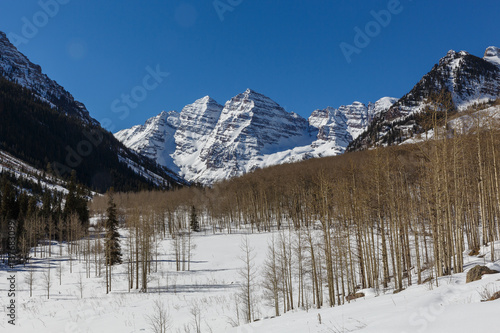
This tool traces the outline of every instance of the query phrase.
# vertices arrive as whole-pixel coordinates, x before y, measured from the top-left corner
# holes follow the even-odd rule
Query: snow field
[[[49,259],[33,258],[30,264],[17,272],[17,319],[15,327],[8,324],[4,313],[0,322],[0,332],[152,332],[148,319],[154,312],[154,303],[159,300],[168,308],[171,328],[168,332],[196,332],[197,323],[201,332],[284,332],[288,333],[319,332],[466,332],[475,331],[496,332],[500,330],[500,301],[481,302],[485,294],[491,294],[500,290],[500,274],[483,276],[483,280],[465,284],[466,272],[439,279],[439,288],[434,284],[414,285],[395,295],[391,290],[363,290],[366,296],[339,307],[292,311],[271,320],[274,311],[263,302],[260,286],[256,288],[257,317],[266,318],[248,325],[232,327],[237,321],[236,309],[239,278],[238,271],[244,264],[239,260],[242,237],[247,236],[250,244],[255,250],[254,264],[259,271],[257,280],[261,279],[260,271],[266,255],[268,241],[272,234],[246,234],[241,232],[232,234],[193,234],[193,242],[196,246],[192,256],[191,271],[176,272],[170,238],[160,241],[158,245],[158,271],[151,274],[148,293],[141,293],[134,289],[128,291],[126,265],[122,264],[113,269],[112,293],[105,295],[104,268],[101,277],[96,277],[93,263],[90,278],[85,278],[85,262],[73,257],[71,274],[66,244],[54,244],[52,250],[50,299],[47,298],[43,273],[47,271]],[[493,269],[500,270],[500,261],[488,264],[489,247],[484,247],[481,254],[485,257],[466,257],[466,271],[477,264],[487,264]],[[4,312],[8,300],[7,293],[8,281],[4,277],[8,274],[4,266],[0,283],[0,300]],[[25,278],[30,267],[35,271],[33,297],[29,298],[29,287]],[[121,230],[123,254],[127,253],[126,230]],[[84,283],[83,298],[80,298],[79,280],[80,272]],[[61,285],[59,285],[58,266],[62,267]],[[59,246],[63,247],[63,256],[59,257]]]

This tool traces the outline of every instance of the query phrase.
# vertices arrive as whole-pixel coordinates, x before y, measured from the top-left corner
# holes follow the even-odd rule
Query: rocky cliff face
[[[216,126],[221,114],[223,107],[210,97],[206,96],[183,108],[180,117],[180,125],[175,134],[175,141],[176,147],[172,155],[176,165],[181,171],[182,175],[189,175],[190,178],[197,174],[202,166],[200,164],[200,155]]]
[[[335,109],[331,107],[321,110],[315,110],[309,118],[309,124],[318,129],[317,140],[318,141],[335,141],[336,145],[341,149],[347,147],[348,143],[352,141],[352,134],[350,133],[353,129],[349,127],[349,119],[343,111],[350,109],[343,106],[338,109]],[[359,117],[359,115],[353,115],[351,118],[351,124],[356,124],[356,126],[363,126],[354,120],[354,119]],[[316,141],[316,145],[320,143]]]
[[[161,165],[171,168],[174,167],[173,171],[178,171],[170,155],[175,146],[174,135],[177,129],[180,125],[180,116],[178,112],[174,111],[167,112],[163,111],[158,116],[148,119],[144,125],[138,125],[114,134],[116,138],[126,146],[142,155],[154,160]]]
[[[33,91],[37,98],[48,103],[53,107],[68,115],[77,117],[88,123],[97,124],[97,121],[90,117],[89,113],[84,104],[76,101],[72,95],[56,82],[52,80],[46,75],[42,73],[42,68],[38,65],[34,64],[11,43],[3,32],[0,32],[0,75],[10,81],[18,84]]]
[[[174,112],[170,113],[171,121],[165,120],[165,113],[150,119],[143,125],[120,131],[114,135],[127,146],[146,156],[156,159],[159,163],[177,171],[187,180],[207,184],[243,174],[259,168],[311,158],[341,154],[352,140],[352,133],[357,133],[365,129],[373,115],[384,110],[393,99],[384,99],[368,106],[358,103],[336,109],[330,107],[322,110],[315,110],[308,121],[297,114],[285,111],[280,105],[263,95],[249,89],[226,102],[224,107],[207,96],[185,107],[180,114]]]
[[[258,156],[267,155],[312,142],[312,137],[309,126],[305,119],[293,113],[286,112],[282,107],[267,97],[249,89],[243,93],[236,96],[226,103],[216,126],[201,152],[200,160],[205,167],[200,171],[206,175],[202,178],[204,182],[212,178],[221,179],[246,173],[259,166],[256,160]]]

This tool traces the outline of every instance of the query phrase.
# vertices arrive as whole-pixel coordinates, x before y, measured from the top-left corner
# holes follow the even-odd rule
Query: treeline
[[[500,195],[499,163],[500,133],[496,118],[483,112],[471,113],[465,121],[456,121],[452,127],[448,121],[446,105],[435,102],[430,115],[434,130],[432,139],[419,144],[391,147],[272,167],[216,184],[211,188],[187,188],[170,192],[149,192],[120,194],[115,197],[122,216],[133,225],[132,230],[141,233],[141,224],[155,225],[160,236],[171,235],[175,240],[177,231],[190,229],[190,217],[195,210],[199,228],[207,232],[234,232],[243,228],[256,232],[280,231],[269,246],[269,254],[264,271],[266,292],[277,313],[299,307],[322,306],[326,301],[329,306],[338,305],[356,297],[360,288],[392,289],[399,291],[414,283],[439,282],[436,278],[463,271],[464,254],[477,255],[483,246],[490,246],[491,260],[496,260],[494,242],[499,239]],[[94,210],[105,206],[104,199],[95,198],[93,203]],[[444,119],[444,127],[438,126],[438,119]],[[140,219],[141,214],[146,214],[147,218]]]
[[[39,170],[44,170],[66,180],[70,178],[72,169],[77,172],[77,181],[96,191],[103,193],[111,187],[121,191],[146,190],[158,187],[133,171],[124,163],[119,160],[118,153],[139,165],[145,167],[168,180],[164,187],[167,188],[177,183],[163,169],[152,161],[129,152],[111,133],[96,125],[88,124],[75,116],[68,115],[64,108],[64,103],[57,109],[33,96],[31,91],[17,84],[8,81],[0,76],[0,149],[6,151],[28,163]]]
[[[172,240],[172,246],[171,250],[174,255],[177,271],[183,271],[190,270],[192,252],[195,247],[192,237],[192,233],[201,231],[200,224],[204,217],[199,215],[198,209],[184,194],[189,195],[190,191],[171,191],[167,192],[153,191],[146,192],[108,193],[104,196],[95,196],[90,205],[91,215],[98,217],[97,223],[93,228],[98,232],[109,229],[105,225],[111,215],[116,215],[119,225],[127,230],[126,244],[122,244],[122,262],[126,267],[129,290],[136,289],[142,292],[148,292],[149,287],[150,275],[158,271],[159,242],[169,236]],[[96,266],[101,266],[106,255],[105,248],[95,245],[97,260]],[[165,195],[169,196],[178,194],[177,201],[165,202]],[[110,213],[110,207],[116,207],[116,212]],[[96,276],[101,276],[100,268],[96,272]],[[112,265],[108,274],[111,276]],[[186,204],[181,206],[179,202],[183,202]]]
[[[87,204],[91,194],[89,190],[76,183],[76,176],[74,172],[68,184],[68,193],[64,194],[55,190],[44,188],[38,183],[25,179],[17,178],[7,172],[1,172],[0,178],[0,254],[4,263],[11,265],[24,264],[32,255],[37,256],[37,251],[30,255],[30,249],[41,244],[49,244],[47,248],[50,253],[52,240],[56,240],[61,242],[79,239],[88,233],[89,219],[89,210]],[[14,184],[28,184],[28,189],[33,187],[34,191],[29,191],[25,188],[18,187]]]

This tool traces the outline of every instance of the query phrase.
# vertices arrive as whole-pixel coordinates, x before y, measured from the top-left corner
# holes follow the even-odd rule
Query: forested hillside
[[[163,185],[166,189],[176,183],[162,167],[157,166],[154,162],[130,152],[109,133],[96,124],[87,123],[75,116],[66,115],[53,108],[48,104],[36,98],[31,91],[0,77],[0,149],[8,152],[37,168],[46,171],[64,179],[69,179],[72,170],[76,170],[76,177],[77,181],[98,192],[105,192],[111,185],[121,191],[145,189],[151,189],[159,185],[135,173],[125,162],[119,161],[121,157],[143,166],[168,180]]]

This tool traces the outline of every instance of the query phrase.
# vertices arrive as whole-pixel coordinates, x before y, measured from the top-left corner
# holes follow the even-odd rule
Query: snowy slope
[[[249,89],[229,100],[223,107],[207,95],[182,109],[180,114],[174,111],[161,114],[146,121],[146,125],[140,125],[115,133],[116,138],[130,148],[177,172],[187,180],[207,184],[211,184],[217,181],[244,174],[256,169],[278,164],[294,162],[317,157],[337,155],[343,153],[354,137],[365,130],[374,116],[388,109],[397,99],[387,97],[367,106],[358,102],[335,109],[330,107],[314,111],[308,120],[294,113],[287,112],[278,104],[269,98]]]
[[[477,126],[482,127],[496,127],[500,120],[500,106],[492,106],[473,113],[462,115],[449,121],[448,122],[446,127],[450,138],[454,133],[463,134],[468,133]],[[407,139],[402,142],[402,144],[410,144],[419,143],[428,140],[433,139],[435,134],[433,129],[428,131]],[[443,136],[445,130],[442,126],[439,130],[439,135]]]
[[[214,130],[220,117],[223,107],[214,100],[208,96],[206,96],[183,108],[180,115],[180,124],[175,134],[175,146],[170,151],[174,160],[175,167],[181,169],[181,174],[188,178],[193,179],[199,173],[198,168],[202,167],[203,162],[200,156],[203,149],[206,145]]]
[[[344,305],[329,309],[312,309],[307,312],[299,311],[285,314],[277,318],[267,319],[237,328],[227,330],[226,332],[276,333],[333,332],[400,333],[421,332],[432,333],[487,332],[498,332],[500,328],[498,317],[500,310],[500,300],[483,302],[480,294],[486,289],[493,291],[500,291],[500,278],[499,274],[484,276],[482,280],[465,284],[466,272],[449,277],[440,278],[440,286],[420,285],[415,285],[398,294],[379,294],[372,290],[363,290],[365,297]],[[477,259],[468,263],[468,269],[483,262]],[[500,270],[500,260],[493,264],[489,264],[490,268]]]

